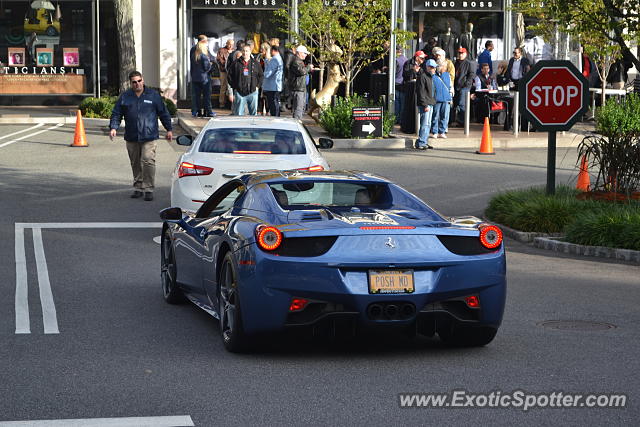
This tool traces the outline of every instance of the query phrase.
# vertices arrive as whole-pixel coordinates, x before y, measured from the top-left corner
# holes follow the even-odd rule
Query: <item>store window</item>
[[[455,49],[460,45],[468,47],[470,59],[474,60],[484,49],[485,42],[491,40],[494,45],[493,60],[500,59],[504,35],[504,16],[502,0],[481,1],[459,0],[438,1],[426,0],[413,0],[413,31],[419,35],[418,45],[421,49],[427,44],[430,38],[434,38],[438,46],[443,48],[450,59],[455,57]]]
[[[23,103],[25,97],[38,97],[44,103],[61,103],[51,100],[56,97],[83,96],[96,94],[96,69],[94,48],[96,40],[95,22],[96,20],[96,0],[64,0],[58,1],[37,0],[33,1],[0,1],[0,94],[1,102],[14,104]]]

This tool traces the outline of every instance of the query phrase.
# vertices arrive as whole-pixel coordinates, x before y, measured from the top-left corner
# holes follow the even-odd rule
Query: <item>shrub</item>
[[[596,130],[601,135],[588,135],[579,143],[577,163],[581,162],[583,156],[587,156],[590,169],[597,171],[596,179],[593,185],[593,190],[625,193],[628,197],[632,192],[640,190],[640,96],[631,93],[621,101],[610,98],[603,107],[599,108],[596,113]]]
[[[636,250],[640,250],[640,204],[626,206],[612,205],[612,209],[584,213],[580,215],[566,227],[566,240],[573,243],[596,246],[602,246]]]
[[[557,187],[555,195],[546,195],[544,187],[510,191],[499,194],[492,198],[485,213],[488,219],[522,231],[550,233],[566,233],[566,240],[573,243],[640,250],[640,202],[632,201],[627,204],[615,204],[607,201],[579,200],[575,197],[579,192],[569,187]]]
[[[92,118],[110,118],[114,106],[117,99],[115,96],[107,96],[99,98],[91,97],[83,99],[79,106],[83,117]]]
[[[331,137],[340,138],[351,138],[352,114],[352,108],[357,107],[380,106],[380,104],[358,95],[355,95],[348,98],[344,98],[340,97],[336,98],[335,104],[324,109],[320,115],[320,125],[328,132]],[[392,129],[395,121],[395,116],[383,109],[383,136],[388,136]]]

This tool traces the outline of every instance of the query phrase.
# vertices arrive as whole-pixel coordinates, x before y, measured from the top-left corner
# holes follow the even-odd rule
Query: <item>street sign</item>
[[[536,130],[548,131],[547,180],[546,194],[555,194],[556,131],[569,130],[578,119],[589,109],[589,88],[588,81],[570,61],[552,60],[544,60],[536,63],[532,68],[519,82],[519,94],[522,101],[520,105],[520,113],[531,122]]]
[[[370,137],[383,137],[383,107],[352,107],[352,136],[357,138]]]
[[[547,60],[537,62],[534,66],[519,82],[520,99],[522,100],[520,106],[521,114],[530,120],[536,130],[547,131],[562,131],[569,130],[572,126],[588,109],[589,85],[586,79],[570,61]]]

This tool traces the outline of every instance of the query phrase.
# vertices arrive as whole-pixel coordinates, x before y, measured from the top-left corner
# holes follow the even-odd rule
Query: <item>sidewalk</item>
[[[62,123],[67,124],[75,124],[77,107],[73,106],[0,106],[0,124]],[[416,134],[405,134],[401,132],[399,126],[395,126],[390,138],[382,139],[334,139],[334,149],[412,149]],[[542,148],[547,147],[547,132],[521,132],[517,138],[510,132],[504,131],[502,125],[491,125],[491,131],[494,150],[499,150],[519,148]],[[470,127],[470,134],[466,137],[462,128],[450,128],[446,139],[430,139],[429,143],[437,149],[471,149],[475,150],[479,148],[483,128],[482,124],[472,123]],[[557,137],[557,147],[577,147],[584,134],[594,130],[594,122],[578,122],[570,132],[558,132]],[[188,133],[196,136],[209,119],[203,118],[193,118],[188,109],[181,109],[173,121],[179,125]],[[305,115],[302,121],[314,138],[325,137],[330,137],[311,117]],[[108,119],[90,119],[84,118],[85,125],[108,126]],[[230,110],[213,109],[219,115],[230,115]],[[286,112],[283,117],[290,117],[290,113]]]
[[[547,148],[548,136],[546,132],[521,132],[516,139],[512,132],[503,131],[503,125],[491,125],[491,132],[494,150],[521,148]],[[361,148],[366,149],[378,148],[391,149],[411,149],[417,136],[413,134],[405,134],[401,132],[399,126],[395,126],[390,138],[380,140],[366,139],[334,139],[334,148],[341,149]],[[483,128],[482,124],[471,123],[470,128],[470,134],[465,137],[463,128],[450,128],[446,139],[430,139],[428,143],[438,149],[479,149]],[[576,147],[585,133],[594,129],[594,122],[583,122],[575,125],[571,132],[558,132],[557,137],[557,147]],[[207,118],[193,118],[189,110],[184,109],[177,112],[178,122],[183,129],[194,136],[198,134],[207,122]],[[323,137],[330,137],[325,130],[306,114],[302,121],[314,138]],[[229,115],[231,111],[214,109],[217,115]],[[285,113],[282,117],[290,117],[290,113]]]

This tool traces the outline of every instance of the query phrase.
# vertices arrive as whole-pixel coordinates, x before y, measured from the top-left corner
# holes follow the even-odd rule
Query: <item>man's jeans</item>
[[[449,102],[437,102],[434,107],[432,122],[432,126],[431,133],[436,134],[445,134],[448,129],[448,124],[450,112],[450,106]]]
[[[424,111],[426,107],[422,106],[417,106],[420,111],[420,122],[419,137],[417,141],[416,148],[421,147],[426,147],[430,131],[434,106],[430,104],[429,111]]]
[[[292,101],[293,117],[298,119],[302,119],[305,110],[306,104],[306,91],[292,91]]]
[[[271,116],[280,116],[280,91],[264,91],[264,94],[267,100],[268,109]]]
[[[459,91],[455,93],[454,104],[454,120],[459,123],[464,124],[464,114],[466,106],[465,104],[466,100],[466,95],[470,90],[470,88],[464,88]]]
[[[245,105],[247,106],[249,115],[257,115],[258,93],[258,89],[252,93],[245,96],[240,95],[238,91],[234,89],[234,94],[233,115],[244,115]]]

